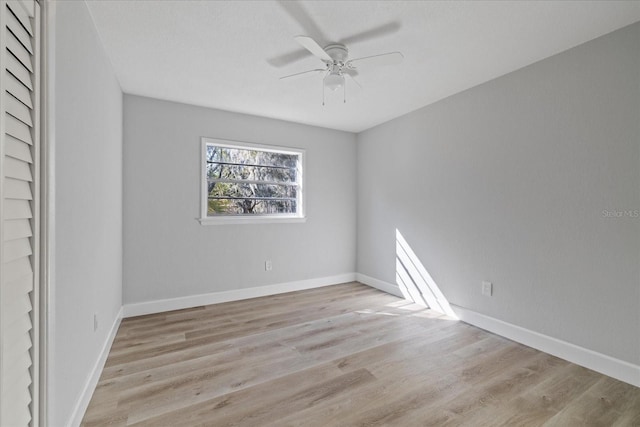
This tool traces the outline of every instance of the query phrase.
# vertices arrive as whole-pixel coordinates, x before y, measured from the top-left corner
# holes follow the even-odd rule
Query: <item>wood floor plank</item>
[[[624,412],[631,409],[638,402],[634,402],[634,387],[606,377],[601,377],[593,386],[545,423],[545,426],[565,426],[569,425],[598,426],[611,426],[619,419]],[[640,412],[640,408],[636,408],[637,412]]]
[[[173,426],[192,425],[199,420],[205,420],[213,411],[224,408],[215,419],[215,424],[219,426],[233,425],[237,426],[246,425],[251,426],[262,425],[270,419],[274,420],[289,411],[295,411],[310,405],[316,404],[323,399],[338,393],[344,393],[360,384],[374,379],[373,375],[363,369],[345,374],[341,372],[331,364],[326,364],[300,372],[294,373],[254,387],[234,392],[172,412],[171,414],[149,419],[138,423],[130,423],[130,425],[142,425],[155,426],[162,422]]]
[[[464,340],[446,339],[433,344],[438,358],[428,357],[425,364],[420,357],[409,358],[390,364],[381,372],[371,369],[375,376],[384,381],[387,393],[380,395],[378,399],[368,396],[369,403],[360,404],[352,410],[346,421],[347,425],[419,425],[422,420],[433,420],[434,411],[446,401],[473,390],[473,380],[477,379],[478,366],[493,366],[490,362],[506,358],[514,349],[507,340],[498,337],[470,335]],[[482,350],[473,356],[473,364],[469,360],[453,358],[446,361],[451,349],[472,346]],[[425,381],[415,381],[421,377]],[[469,372],[475,373],[469,377]],[[439,425],[440,421],[433,424]]]
[[[354,282],[348,284],[123,319],[100,379],[83,420],[82,426],[306,426],[529,426],[640,426],[640,389],[452,319],[418,305]]]
[[[640,393],[638,393],[636,388],[636,390],[629,390],[631,395],[627,397],[629,401],[628,407],[626,409],[616,421],[612,425],[612,427],[640,426]]]
[[[546,379],[536,386],[527,390],[507,405],[506,410],[498,414],[493,420],[504,425],[542,425],[548,421],[567,406],[571,404],[599,379],[601,375],[582,367],[572,364],[568,364],[553,376]]]

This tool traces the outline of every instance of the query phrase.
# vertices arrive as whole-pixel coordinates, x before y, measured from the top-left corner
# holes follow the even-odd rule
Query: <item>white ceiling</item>
[[[640,20],[640,1],[315,1],[293,2],[263,1],[140,1],[86,1],[124,92],[134,94],[349,131],[358,132]],[[352,58],[399,50],[406,56],[403,64],[360,69],[359,82],[365,87],[361,90],[347,82],[347,103],[343,105],[341,94],[331,93],[322,107],[322,74],[280,81],[280,76],[323,66],[312,54],[304,54],[299,60],[280,67],[271,65],[286,54],[300,55],[301,49],[292,37],[298,35],[312,35],[321,45],[347,39],[366,30],[384,28],[387,34],[369,40],[346,43]]]

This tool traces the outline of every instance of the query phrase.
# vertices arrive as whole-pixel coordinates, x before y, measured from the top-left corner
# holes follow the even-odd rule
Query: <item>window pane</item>
[[[271,214],[293,214],[297,212],[297,202],[294,200],[266,200],[244,199],[210,199],[208,203],[208,215],[248,215]]]
[[[258,181],[284,182],[292,183],[297,181],[297,175],[298,171],[294,168],[290,169],[258,166],[234,165],[230,165],[218,163],[207,163],[207,177],[213,179],[255,180]]]
[[[290,168],[295,168],[297,164],[298,156],[299,155],[256,150],[224,147],[207,146],[207,161],[221,163],[222,162],[270,166]]]
[[[207,216],[285,214],[298,214],[301,192],[301,153],[292,153],[261,150],[257,148],[226,147],[206,144]]]
[[[285,185],[263,184],[229,183],[220,182],[209,184],[209,197],[221,197],[242,198],[246,197],[257,198],[291,198],[295,199],[297,194],[297,189],[295,186]]]

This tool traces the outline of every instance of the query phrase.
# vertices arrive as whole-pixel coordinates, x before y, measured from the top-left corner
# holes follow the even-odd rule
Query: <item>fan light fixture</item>
[[[336,91],[344,86],[345,82],[344,76],[338,72],[333,71],[327,75],[324,80],[325,86],[332,91]]]

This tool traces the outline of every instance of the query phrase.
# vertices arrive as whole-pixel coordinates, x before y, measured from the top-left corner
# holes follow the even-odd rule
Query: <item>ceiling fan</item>
[[[346,87],[345,76],[359,86],[362,87],[355,79],[361,67],[398,64],[402,61],[404,57],[401,52],[391,52],[352,59],[349,59],[347,47],[341,43],[333,43],[328,45],[323,48],[312,38],[307,36],[297,36],[293,38],[301,45],[324,63],[324,67],[305,71],[284,76],[280,78],[281,80],[299,76],[323,73],[323,100],[322,105],[324,105],[324,91],[325,87],[331,90],[336,91],[341,88],[343,89],[343,102],[346,102]]]

